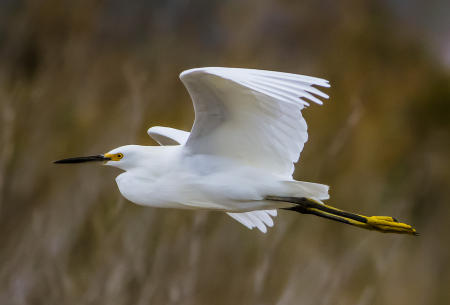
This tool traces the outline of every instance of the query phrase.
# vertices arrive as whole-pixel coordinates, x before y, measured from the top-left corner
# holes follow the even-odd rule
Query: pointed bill
[[[108,161],[112,159],[103,155],[95,155],[93,156],[78,157],[68,158],[64,159],[55,161],[52,163],[59,164],[76,163],[80,163],[98,161]]]

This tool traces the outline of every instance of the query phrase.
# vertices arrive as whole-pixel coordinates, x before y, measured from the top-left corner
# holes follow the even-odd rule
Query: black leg
[[[341,210],[328,205],[323,204],[312,199],[304,197],[289,197],[267,196],[266,200],[278,201],[294,203],[295,206],[285,209],[298,212],[304,214],[310,214],[347,224],[370,230],[375,230],[386,233],[398,233],[418,235],[415,229],[410,226],[410,225],[398,222],[395,218],[387,216],[365,216]]]

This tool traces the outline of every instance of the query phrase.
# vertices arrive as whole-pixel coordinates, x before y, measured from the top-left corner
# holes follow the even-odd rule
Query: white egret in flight
[[[250,229],[255,227],[265,233],[273,224],[273,219],[277,214],[277,209],[284,209],[306,214],[311,214],[367,229],[385,232],[417,234],[413,227],[386,216],[364,216],[348,212],[323,204],[322,200],[329,199],[328,186],[320,184],[293,180],[294,167],[308,138],[307,125],[300,111],[311,102],[322,104],[320,99],[329,97],[313,86],[329,87],[329,82],[323,79],[293,74],[260,70],[235,68],[210,67],[187,70],[181,73],[180,78],[188,90],[194,104],[195,120],[191,132],[165,127],[151,127],[147,133],[162,146],[150,146],[128,145],[114,149],[102,155],[64,159],[54,163],[76,163],[90,161],[100,161],[123,170],[116,180],[120,192],[126,199],[140,205],[165,208],[202,209],[222,211]]]

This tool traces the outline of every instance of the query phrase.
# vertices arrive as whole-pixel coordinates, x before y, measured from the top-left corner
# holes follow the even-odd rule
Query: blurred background
[[[450,18],[450,1],[267,1],[193,1],[128,1],[0,0],[0,304],[439,304],[450,304]],[[55,166],[51,161],[65,157],[103,153],[115,147],[127,144],[157,145],[145,134],[148,127],[160,125],[189,130],[194,118],[191,101],[177,75],[185,69],[203,66],[247,67],[304,74],[329,79],[333,87],[325,91],[332,97],[322,106],[314,105],[302,111],[309,125],[310,137],[297,166],[295,178],[331,185],[331,205],[369,215],[391,215],[416,226],[421,237],[373,233],[315,217],[280,211],[275,227],[265,234],[247,229],[222,213],[155,209],[136,206],[121,198],[114,179],[121,171],[90,164],[75,166]]]

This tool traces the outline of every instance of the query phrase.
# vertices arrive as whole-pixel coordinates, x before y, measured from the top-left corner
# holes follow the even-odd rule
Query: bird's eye
[[[122,153],[118,153],[117,155],[116,153],[116,157],[119,159],[122,159],[123,158],[123,154]]]

